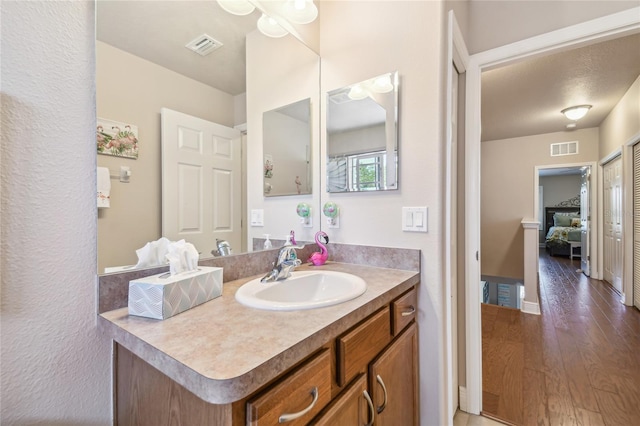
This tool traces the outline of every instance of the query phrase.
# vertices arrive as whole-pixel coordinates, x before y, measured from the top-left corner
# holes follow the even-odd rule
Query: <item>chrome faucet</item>
[[[283,280],[289,277],[294,269],[302,263],[297,257],[295,250],[297,249],[301,249],[305,246],[297,246],[289,245],[281,248],[278,253],[273,269],[264,276],[261,280],[263,283],[276,281],[279,280]]]

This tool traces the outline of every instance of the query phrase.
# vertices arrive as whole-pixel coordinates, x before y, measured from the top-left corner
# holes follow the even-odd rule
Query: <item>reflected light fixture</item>
[[[255,6],[246,0],[217,0],[220,7],[229,13],[236,15],[242,16],[250,14],[255,10]]]
[[[277,38],[282,37],[288,34],[287,28],[290,23],[297,24],[307,24],[312,22],[318,17],[318,9],[312,0],[282,0],[278,1],[270,0],[217,0],[221,8],[229,13],[242,16],[251,14],[256,8],[263,13],[257,22],[257,26],[260,32],[267,36]],[[266,9],[262,3],[268,2],[276,7],[271,6]],[[273,16],[269,16],[270,10],[273,10]]]
[[[348,95],[349,98],[353,100],[360,100],[365,98],[369,96],[369,91],[360,83],[353,85],[350,89]]]
[[[569,119],[573,121],[576,121],[584,117],[592,106],[590,105],[577,105],[579,106],[574,106],[563,109],[561,112],[563,114]]]
[[[288,34],[288,31],[281,27],[275,19],[263,13],[257,22],[257,26],[260,32],[265,35],[270,37],[277,38],[282,37]]]
[[[313,2],[313,0],[287,0],[284,6],[284,14],[288,21],[297,24],[307,24],[312,22],[318,17],[318,10],[316,6]]]

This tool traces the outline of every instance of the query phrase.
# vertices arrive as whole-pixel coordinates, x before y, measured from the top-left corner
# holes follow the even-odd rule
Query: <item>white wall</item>
[[[600,125],[600,158],[606,157],[636,137],[640,135],[640,75],[610,113]]]
[[[340,229],[327,229],[331,241],[367,245],[415,248],[422,250],[422,269],[419,293],[420,367],[420,399],[421,423],[427,425],[444,424],[444,372],[442,260],[442,228],[444,157],[442,146],[442,54],[443,8],[441,2],[385,1],[322,2],[321,16],[322,97],[329,91],[385,73],[398,70],[400,79],[399,134],[399,190],[375,193],[326,194],[326,181],[321,181],[321,202],[334,201],[340,206]],[[403,206],[425,206],[429,208],[429,233],[408,233],[401,230],[401,210]],[[323,133],[321,159],[326,155],[325,145],[326,137]],[[324,162],[321,162],[322,176],[326,176]],[[320,121],[325,121],[325,110]]]
[[[96,229],[95,126],[94,3],[87,1],[71,2],[1,1],[2,54],[2,123],[1,286],[1,399],[0,424],[21,424],[111,425],[111,344],[96,330]]]
[[[491,49],[538,35],[638,6],[638,0],[608,0],[604,1],[582,0],[563,1],[553,0],[521,0],[517,1],[509,0],[470,0],[469,7],[469,36],[465,38],[470,54]]]
[[[318,90],[320,67],[320,60],[317,54],[291,36],[276,39],[265,37],[256,30],[247,36],[247,123],[248,127],[246,156],[247,162],[247,206],[250,215],[251,209],[264,209],[264,227],[248,227],[249,249],[252,249],[252,238],[263,238],[263,234],[269,234],[272,239],[283,239],[294,229],[297,241],[313,241],[315,232],[319,230],[319,185],[320,173],[316,154],[319,150],[319,125],[318,120],[320,104]],[[310,97],[310,108],[312,134],[311,136],[312,194],[274,197],[263,197],[263,113]],[[313,227],[307,228],[302,226],[296,213],[296,205],[301,202],[307,203],[312,207]],[[274,169],[274,174],[280,172]]]

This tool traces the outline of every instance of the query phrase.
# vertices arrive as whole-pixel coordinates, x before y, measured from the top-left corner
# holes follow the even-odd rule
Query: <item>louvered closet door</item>
[[[634,238],[633,242],[634,246],[633,255],[633,271],[634,305],[640,309],[640,142],[633,147],[633,189],[634,193],[633,200],[633,218]]]

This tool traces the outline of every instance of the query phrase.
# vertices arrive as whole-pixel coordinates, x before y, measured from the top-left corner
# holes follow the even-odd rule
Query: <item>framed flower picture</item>
[[[96,134],[97,140],[97,153],[99,154],[115,156],[136,159],[138,158],[138,130],[137,126],[129,124],[98,118],[97,121],[97,130]]]

